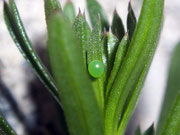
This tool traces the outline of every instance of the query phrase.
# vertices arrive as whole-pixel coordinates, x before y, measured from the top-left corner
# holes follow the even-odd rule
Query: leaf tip
[[[128,32],[126,32],[124,36],[124,40],[128,40],[129,34],[128,36]]]
[[[70,0],[66,0],[66,4],[70,4],[68,3],[72,4],[72,1]]]
[[[78,16],[83,16],[80,8],[78,10]]]
[[[131,0],[129,0],[128,5],[128,11],[129,13],[132,9]]]
[[[113,14],[114,15],[118,14],[117,13],[117,9],[115,7]]]

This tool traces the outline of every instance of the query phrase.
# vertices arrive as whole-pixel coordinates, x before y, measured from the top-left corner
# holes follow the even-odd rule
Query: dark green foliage
[[[131,40],[134,33],[136,27],[136,23],[137,23],[135,15],[131,5],[131,2],[129,2],[128,9],[127,24],[127,28],[130,40]]]
[[[142,134],[145,135],[155,135],[155,133],[154,124],[153,124]]]
[[[15,133],[9,125],[1,115],[0,116],[0,135],[17,135]]]
[[[142,135],[140,127],[139,126],[136,130],[135,135]]]
[[[46,68],[44,66],[34,50],[30,42],[26,33],[19,15],[18,11],[14,2],[14,0],[9,0],[9,3],[4,2],[4,18],[8,29],[10,34],[16,45],[21,52],[22,54],[30,65],[31,65],[37,75],[40,79],[53,95],[56,100],[60,103],[59,100],[57,89],[54,81],[51,76],[48,72]]]
[[[119,40],[119,43],[123,37],[125,33],[125,31],[124,26],[121,19],[116,10],[115,9],[113,17],[112,26],[111,28],[114,35],[116,35]]]

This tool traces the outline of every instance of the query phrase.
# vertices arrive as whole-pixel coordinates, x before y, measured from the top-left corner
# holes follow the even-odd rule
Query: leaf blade
[[[112,24],[111,28],[114,35],[116,35],[119,40],[119,43],[124,36],[125,32],[125,31],[122,20],[121,19],[116,10],[114,12]]]
[[[154,124],[153,124],[142,134],[145,135],[155,135],[155,133]]]
[[[60,98],[59,100],[57,89],[55,83],[53,79],[41,61],[32,47],[27,35],[24,28],[22,23],[16,6],[14,0],[9,0],[9,3],[4,2],[4,18],[9,32],[16,45],[26,60],[32,67],[36,74],[42,82],[48,89],[49,91],[53,96],[60,105]]]
[[[72,24],[74,23],[75,17],[76,16],[75,9],[73,3],[69,0],[68,0],[65,5],[63,11],[64,11],[64,15],[69,19]]]
[[[130,40],[131,40],[135,30],[137,22],[134,12],[131,5],[131,1],[130,1],[128,6],[128,10],[127,23],[127,28]]]
[[[109,28],[109,23],[107,17],[102,8],[100,4],[95,0],[87,0],[87,7],[89,14],[91,23],[93,27],[95,26],[98,20],[98,14],[101,20],[102,26],[102,31],[105,27],[108,32]]]
[[[87,63],[86,60],[87,47],[89,39],[91,32],[90,28],[85,18],[85,16],[83,16],[80,12],[78,16],[77,16],[73,25],[73,29],[81,45],[81,48],[83,56],[85,67]]]
[[[126,34],[123,38],[118,47],[115,57],[114,65],[109,78],[108,81],[107,87],[106,90],[106,100],[108,99],[109,93],[112,86],[115,80],[117,74],[122,64],[124,58],[127,52],[128,48],[128,35]]]
[[[163,102],[164,100],[161,110],[160,117],[158,122],[157,135],[161,135],[164,129],[166,123],[168,119],[168,115],[172,109],[172,106],[175,102],[175,98],[178,94],[180,91],[180,86],[179,82],[180,76],[179,67],[180,69],[179,57],[180,47],[180,43],[178,43],[175,48],[172,54],[171,58],[171,62],[169,68],[168,79],[167,83],[165,96]]]
[[[60,10],[61,12],[62,8],[61,10],[61,6],[58,0],[44,0],[44,7],[45,11],[46,21],[47,22],[50,15],[56,10]]]
[[[129,48],[127,54],[123,63],[120,71],[118,72],[117,79],[114,84],[111,91],[110,95],[108,99],[108,103],[106,107],[105,122],[106,135],[113,134],[111,135],[116,134],[119,121],[117,123],[117,119],[119,119],[122,113],[123,107],[125,104],[127,98],[132,89],[133,92],[134,90],[137,82],[145,66],[146,68],[146,74],[148,70],[150,65],[146,63],[151,63],[152,58],[154,54],[157,44],[161,27],[162,18],[163,10],[164,0],[144,0],[138,24],[133,37]],[[123,132],[119,135],[123,135],[124,133]]]
[[[168,116],[168,118],[163,128],[162,134],[160,135],[170,135],[168,134],[175,135],[179,135],[180,119],[179,115],[180,113],[180,93],[178,93],[178,95],[176,97],[175,101],[172,106],[172,107]]]
[[[135,135],[142,135],[140,127],[139,126],[136,130]]]
[[[9,125],[4,118],[0,115],[0,134],[3,135],[16,135],[16,133],[14,131]]]
[[[113,67],[115,57],[117,49],[118,49],[119,42],[115,35],[111,34],[113,33],[108,33],[107,36],[107,45],[108,59],[108,70],[111,71]]]
[[[89,65],[92,61],[97,60],[98,60],[103,63],[103,46],[101,26],[102,26],[100,20],[98,20],[97,24],[95,26],[90,35],[88,44],[87,49],[87,64]],[[104,75],[99,78],[95,79],[91,77],[92,83],[95,90],[96,97],[100,107],[101,107],[101,110],[104,110],[104,88],[105,74],[102,74]]]
[[[48,24],[48,48],[52,69],[59,89],[61,94],[60,94],[62,101],[63,106],[70,133],[73,135],[83,135],[87,134],[92,135],[103,135],[103,117],[97,102],[90,79],[88,77],[83,61],[81,50],[78,46],[78,43],[72,30],[70,26],[70,22],[67,21],[61,13],[56,13],[50,20]]]

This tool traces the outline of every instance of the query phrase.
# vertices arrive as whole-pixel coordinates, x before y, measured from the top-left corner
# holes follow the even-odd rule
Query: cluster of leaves
[[[92,30],[87,22],[85,16],[81,12],[76,16],[73,4],[69,0],[63,9],[63,11],[58,0],[44,0],[48,37],[48,51],[50,63],[53,75],[51,75],[38,57],[31,45],[22,23],[16,6],[14,0],[10,0],[4,3],[4,18],[8,29],[12,38],[23,55],[30,64],[39,78],[56,100],[63,112],[64,112],[69,134],[74,135],[124,135],[128,122],[135,108],[146,76],[154,54],[160,34],[163,11],[164,0],[144,0],[140,16],[136,25],[136,18],[129,2],[127,21],[127,32],[126,34],[121,18],[115,10],[113,17],[112,25],[109,24],[108,20],[99,3],[95,0],[87,0],[87,6],[92,26]],[[179,96],[168,106],[169,114],[168,119],[164,120],[163,114],[164,125],[158,129],[158,135],[165,135],[167,134],[178,135],[178,127],[180,123],[180,118],[178,114],[180,110]],[[93,78],[88,71],[88,66],[93,60],[98,60],[104,64],[104,74],[98,78]],[[155,135],[153,124],[143,135]],[[135,134],[141,135],[140,128]],[[8,134],[16,134],[12,132]],[[170,83],[174,81],[172,79]],[[169,109],[173,105],[173,108]]]

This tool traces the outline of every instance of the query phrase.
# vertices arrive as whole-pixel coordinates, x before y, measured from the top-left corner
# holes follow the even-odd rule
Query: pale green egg
[[[102,62],[98,60],[93,60],[93,61],[89,63],[88,68],[89,73],[92,77],[97,78],[101,77],[104,73],[104,66]]]

